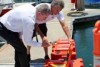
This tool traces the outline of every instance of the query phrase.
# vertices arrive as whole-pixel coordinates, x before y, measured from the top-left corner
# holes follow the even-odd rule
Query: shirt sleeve
[[[35,22],[34,20],[30,18],[27,18],[23,20],[23,38],[22,39],[25,45],[33,46],[36,47],[40,47],[42,44],[38,42],[34,41],[33,41],[32,37],[34,30],[33,32],[34,28]]]
[[[62,11],[61,10],[57,16],[58,20],[60,21],[64,20],[64,15]]]

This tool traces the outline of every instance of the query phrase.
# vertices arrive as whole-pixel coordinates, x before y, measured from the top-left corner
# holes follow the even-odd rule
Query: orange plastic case
[[[52,47],[51,59],[53,60],[66,59],[67,58],[67,54],[69,54],[69,49],[70,45],[68,41],[66,40],[61,40],[59,39]],[[71,59],[76,59],[76,57],[75,44],[73,40],[72,39],[73,45],[71,47],[72,54],[71,57],[72,55]]]
[[[70,44],[67,39],[59,39],[58,41],[54,43],[52,47],[51,60],[46,60],[45,65],[44,63],[44,67],[84,67],[83,60],[80,58],[76,59],[76,56],[75,43],[73,39]]]

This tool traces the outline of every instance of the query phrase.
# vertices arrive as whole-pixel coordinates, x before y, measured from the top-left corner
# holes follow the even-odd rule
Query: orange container
[[[69,49],[70,45],[67,39],[60,39],[55,43],[57,44],[54,44],[52,48],[51,59],[53,60],[66,59],[67,58],[67,54],[69,54]],[[71,42],[72,44],[73,42],[73,44],[70,49],[72,51],[71,58],[72,59],[76,59],[76,54],[75,47],[75,43],[73,39]]]
[[[80,58],[73,60],[69,61],[69,65],[68,66],[68,62],[65,61],[63,62],[59,60],[51,60],[44,64],[44,67],[84,67],[83,59],[81,58]]]
[[[44,67],[67,67],[67,62],[63,62],[58,60],[51,60],[45,64]]]
[[[100,20],[96,22],[95,27],[93,30],[93,40],[94,42],[93,45],[94,43],[93,48],[93,52],[95,56],[100,56]]]
[[[53,44],[52,48],[51,59],[46,61],[44,65],[44,67],[84,67],[83,60],[79,58],[80,59],[76,59],[76,55],[75,44],[74,40],[71,41],[71,43],[70,45],[67,39],[62,40],[60,39],[54,44]]]
[[[84,67],[83,60],[84,59],[79,58],[75,60],[74,60],[71,67]]]
[[[95,29],[96,27],[99,31],[100,29],[100,20],[98,20],[95,25]]]

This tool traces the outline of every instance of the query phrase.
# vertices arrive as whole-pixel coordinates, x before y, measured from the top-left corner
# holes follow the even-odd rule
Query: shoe
[[[30,54],[28,54],[27,56],[28,58],[29,63],[31,60]]]
[[[49,60],[50,59],[48,55],[45,55],[44,59],[47,60]]]

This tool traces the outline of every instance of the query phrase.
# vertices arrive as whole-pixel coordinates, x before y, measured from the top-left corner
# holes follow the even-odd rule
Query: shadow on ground
[[[29,62],[34,63],[45,63],[45,60],[42,58],[37,58],[39,59],[32,60]]]

